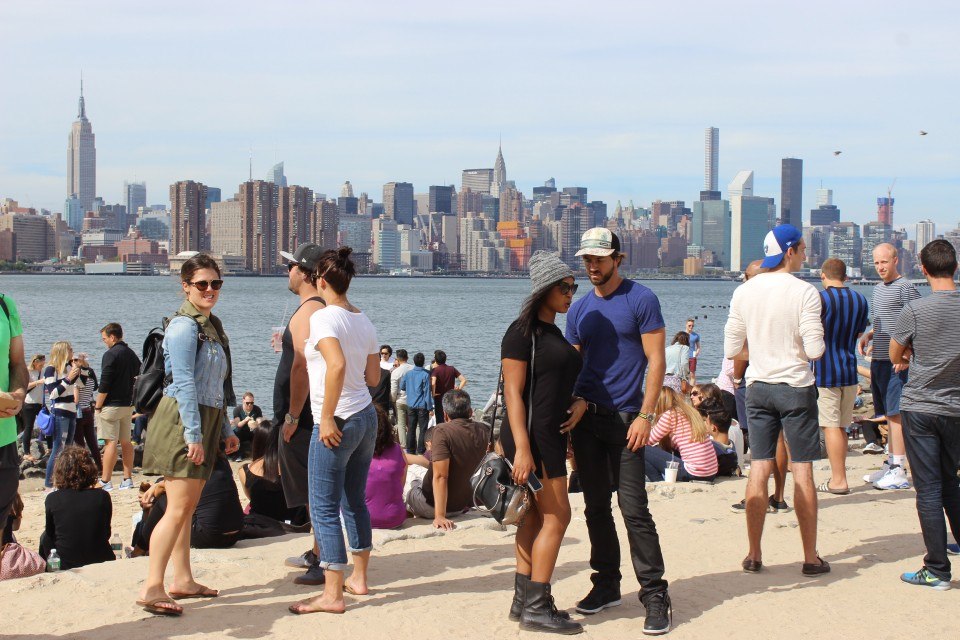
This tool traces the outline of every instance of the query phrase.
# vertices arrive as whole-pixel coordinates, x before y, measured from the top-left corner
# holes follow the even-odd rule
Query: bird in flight
[[[919,132],[921,136],[925,136],[929,134],[927,133],[929,132],[922,130]]]
[[[838,150],[836,151],[834,151],[833,154],[834,156],[838,156],[843,152]]]

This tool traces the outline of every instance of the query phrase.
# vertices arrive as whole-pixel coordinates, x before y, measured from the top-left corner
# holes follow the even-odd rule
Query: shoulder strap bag
[[[489,513],[499,524],[520,526],[530,507],[531,499],[529,487],[516,485],[512,478],[512,464],[503,456],[493,451],[494,437],[494,427],[499,403],[495,400],[492,414],[490,439],[487,453],[470,479],[473,495],[473,503],[475,508],[482,513]],[[527,429],[529,434],[532,417],[533,394],[535,382],[534,369],[536,338],[533,334],[530,365],[531,379],[530,392],[527,404]],[[502,384],[502,364],[495,393],[499,396]]]

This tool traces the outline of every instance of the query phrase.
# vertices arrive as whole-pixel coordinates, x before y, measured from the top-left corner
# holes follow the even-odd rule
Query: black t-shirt
[[[61,560],[61,569],[70,569],[116,559],[110,545],[112,509],[110,494],[100,489],[60,489],[46,496],[46,524],[41,553],[45,558],[51,549],[55,548]]]
[[[291,371],[295,353],[289,321],[283,333],[281,344],[281,355],[276,374],[273,400],[274,420],[276,424],[283,424],[287,412],[292,413],[289,406],[290,398],[290,387]],[[312,431],[314,424],[312,414],[310,398],[308,392],[305,402],[298,415],[298,429]],[[304,303],[301,304],[291,317],[291,321],[300,310]],[[308,299],[322,302],[322,298],[318,296]]]
[[[244,410],[242,405],[241,405],[234,408],[233,414],[233,418],[236,419],[242,420],[251,415],[256,421],[263,417],[261,408],[254,404],[252,410],[248,412]]]
[[[536,378],[533,400],[532,423],[527,430],[539,430],[543,433],[559,432],[559,425],[567,420],[574,389],[582,364],[582,356],[564,337],[562,332],[556,325],[536,320],[536,355],[533,367]],[[501,345],[501,358],[530,362],[533,343],[533,338],[524,336],[514,320],[503,337]],[[529,364],[523,393],[524,403],[529,402],[531,381]],[[508,416],[504,411],[504,419],[500,437],[510,437]]]
[[[194,521],[202,530],[212,533],[227,533],[242,530],[244,515],[237,488],[229,462],[222,456],[217,456],[211,476],[204,486],[194,516]]]
[[[374,403],[388,410],[391,403],[391,371],[381,368],[380,371],[380,380],[376,387],[369,387],[372,399]]]

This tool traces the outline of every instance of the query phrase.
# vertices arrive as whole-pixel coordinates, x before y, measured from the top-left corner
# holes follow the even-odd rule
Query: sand
[[[198,580],[223,591],[218,599],[186,602],[183,618],[155,618],[133,605],[138,587],[146,572],[146,558],[130,559],[0,583],[3,611],[0,635],[32,640],[46,638],[146,640],[153,638],[479,638],[537,637],[507,620],[513,581],[512,531],[501,530],[489,519],[467,516],[450,533],[435,532],[428,520],[410,519],[399,531],[376,531],[370,574],[372,593],[366,597],[347,596],[347,614],[295,616],[287,612],[287,605],[318,591],[291,583],[298,571],[283,567],[284,558],[302,553],[310,543],[309,537],[297,536],[242,542],[230,550],[193,550],[193,562]],[[651,506],[660,534],[674,608],[673,638],[844,638],[897,639],[917,633],[927,638],[960,637],[957,592],[938,592],[901,584],[899,574],[920,568],[923,551],[912,490],[879,492],[862,483],[861,475],[878,467],[881,457],[852,452],[848,460],[851,496],[821,495],[818,551],[834,568],[829,576],[808,579],[800,574],[801,553],[795,513],[767,515],[763,574],[742,574],[739,564],[747,551],[744,516],[730,512],[730,505],[742,499],[746,479],[725,479],[712,486],[648,484]],[[571,495],[574,514],[555,572],[554,593],[559,607],[570,609],[589,590],[588,541],[581,494]],[[644,611],[636,597],[637,583],[630,564],[624,531],[617,511],[623,560],[623,605],[593,616],[573,615],[585,625],[585,638],[640,638]],[[20,540],[34,549],[43,525],[43,495],[25,484],[26,515]],[[114,492],[114,527],[129,544],[131,514],[136,510],[136,491]],[[829,477],[825,460],[814,467],[817,482]],[[793,504],[789,475],[787,501]]]

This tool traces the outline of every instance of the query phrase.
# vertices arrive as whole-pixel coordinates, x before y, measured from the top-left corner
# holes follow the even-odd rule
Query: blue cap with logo
[[[762,262],[762,268],[775,268],[781,263],[788,249],[797,246],[802,240],[802,234],[799,229],[789,224],[781,224],[773,229],[765,236],[763,249],[765,257]]]

